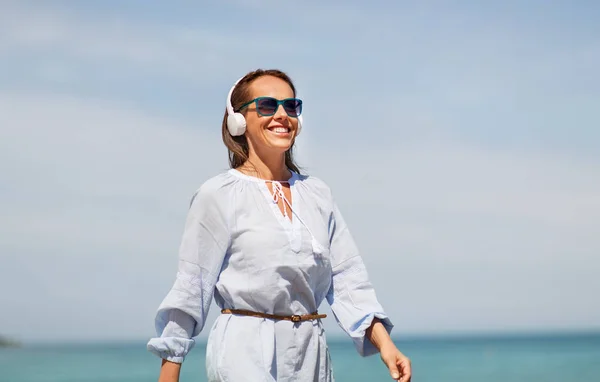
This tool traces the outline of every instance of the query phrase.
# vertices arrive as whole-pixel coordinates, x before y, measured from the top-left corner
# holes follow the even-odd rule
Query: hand
[[[391,343],[385,346],[380,349],[380,355],[383,362],[388,368],[393,379],[402,382],[411,382],[411,363],[409,359],[396,348],[396,346]]]

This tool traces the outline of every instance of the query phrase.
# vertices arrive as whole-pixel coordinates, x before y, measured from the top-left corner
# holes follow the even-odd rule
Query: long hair
[[[251,95],[250,90],[251,83],[258,78],[264,76],[271,76],[279,78],[289,84],[296,97],[296,90],[292,81],[288,75],[281,71],[276,69],[263,70],[262,68],[248,73],[239,81],[234,90],[231,97],[231,103],[234,110],[238,110],[244,103],[248,101]],[[225,111],[222,124],[222,138],[224,143],[228,150],[229,164],[231,168],[237,168],[244,164],[249,158],[249,147],[247,139],[245,135],[237,136],[232,136],[229,132],[227,126],[227,120],[228,114],[226,109]],[[291,146],[285,153],[285,166],[296,173],[300,173],[299,166],[295,163],[293,155],[294,141]]]

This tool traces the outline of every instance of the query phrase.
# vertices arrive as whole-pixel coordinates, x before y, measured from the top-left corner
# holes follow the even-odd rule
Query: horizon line
[[[600,327],[593,328],[555,329],[547,329],[533,330],[529,329],[513,330],[496,330],[462,331],[428,332],[391,334],[392,340],[397,343],[439,341],[484,340],[504,340],[543,339],[569,337],[600,337]],[[1,338],[13,341],[21,347],[53,346],[88,345],[112,345],[145,344],[152,335],[147,338],[88,338],[61,340],[52,339],[36,340],[21,340],[6,336]],[[335,333],[327,335],[327,342],[336,343],[347,340],[351,342],[350,337],[343,333]],[[197,344],[205,344],[208,340],[208,336],[199,336],[195,338]]]

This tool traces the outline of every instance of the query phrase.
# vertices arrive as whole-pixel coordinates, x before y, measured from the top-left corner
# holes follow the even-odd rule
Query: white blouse
[[[380,319],[389,333],[393,326],[377,299],[359,252],[327,185],[318,178],[293,173],[289,181],[291,196],[291,219],[282,214],[276,202],[282,193],[271,194],[265,181],[231,169],[208,180],[197,190],[191,202],[179,251],[179,265],[174,284],[159,307],[155,322],[158,337],[151,339],[147,345],[149,350],[164,359],[181,363],[194,344],[193,338],[201,332],[213,297],[220,308],[241,309],[281,315],[308,314],[317,311],[323,300],[327,300],[339,325],[352,339],[360,356],[367,356],[378,352],[364,334],[375,316]],[[206,360],[208,381],[333,381],[329,355],[321,320],[294,322],[221,313],[212,327],[208,339]],[[282,185],[278,182],[272,182],[274,191]]]

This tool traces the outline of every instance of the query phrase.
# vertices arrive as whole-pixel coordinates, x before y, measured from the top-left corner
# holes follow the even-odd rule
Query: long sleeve
[[[358,352],[362,356],[367,356],[377,353],[377,348],[365,336],[366,332],[374,318],[379,318],[389,334],[393,325],[378,301],[373,287],[369,280],[367,271],[354,240],[335,202],[329,224],[330,246],[333,273],[331,286],[327,296],[327,300],[338,323],[345,332],[351,337]]]
[[[229,243],[229,230],[225,210],[227,203],[218,200],[218,189],[205,183],[194,195],[190,204],[179,252],[178,269],[174,283],[159,307],[155,319],[156,337],[149,340],[147,349],[161,358],[181,364],[195,343],[194,338],[202,331],[213,298],[214,288],[220,272]]]

